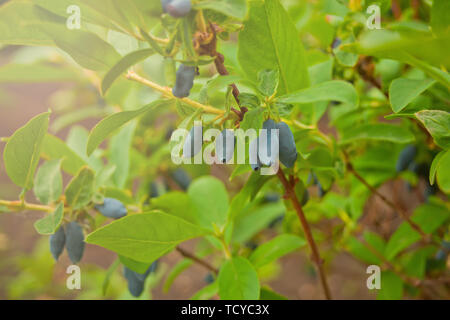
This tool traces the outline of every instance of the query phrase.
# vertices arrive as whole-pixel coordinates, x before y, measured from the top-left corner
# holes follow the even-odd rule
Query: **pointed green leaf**
[[[35,222],[34,226],[37,232],[42,235],[49,235],[54,234],[59,227],[62,221],[64,214],[64,203],[61,202],[56,208],[55,211],[49,214],[45,217]]]
[[[309,82],[305,52],[297,30],[289,15],[278,0],[252,0],[248,2],[250,7],[248,19],[245,21],[243,30],[239,33],[238,58],[241,66],[249,78],[255,82],[257,81],[257,76],[260,71],[266,69],[278,69],[280,73],[280,81],[278,91],[280,95],[292,92],[307,87]]]
[[[32,189],[34,174],[39,161],[42,144],[48,128],[50,113],[47,112],[39,115],[30,120],[26,125],[16,131],[8,140],[3,153],[5,168],[8,175],[15,184],[27,190]]]
[[[129,111],[125,111],[116,113],[102,120],[91,130],[87,146],[87,155],[90,156],[95,149],[111,134],[117,130],[122,126],[133,119],[167,102],[158,100],[147,105],[137,110]]]
[[[63,186],[62,176],[60,171],[61,167],[61,159],[51,160],[44,163],[39,169],[35,177],[34,188],[33,190],[36,197],[40,202],[44,204],[48,204],[53,202],[57,200],[60,196],[62,192]]]
[[[391,104],[392,110],[396,113],[400,112],[404,108],[415,98],[435,83],[435,80],[430,79],[418,80],[402,78],[398,78],[391,82],[389,90],[389,99]]]
[[[86,242],[104,247],[126,257],[142,262],[147,262],[151,263],[163,255],[174,249],[176,245],[184,241],[198,237],[207,234],[207,231],[177,217],[158,211],[154,212],[130,215],[109,224],[93,232],[87,237]]]
[[[260,291],[260,286],[258,276],[256,271],[249,261],[241,257],[235,257],[226,261],[221,268],[218,279],[219,287],[219,295],[222,300],[255,300],[259,299]]]
[[[436,144],[442,148],[446,149],[450,149],[450,113],[445,111],[439,110],[424,110],[415,114],[418,120],[422,122],[433,138]]]
[[[65,193],[67,205],[71,207],[76,210],[81,208],[85,206],[90,202],[94,192],[93,188],[94,184],[95,175],[93,171],[88,167],[83,167],[75,177],[71,181],[66,188]]]
[[[391,124],[383,123],[379,123],[377,124],[365,124],[357,126],[348,130],[344,132],[341,140],[341,144],[346,144],[363,140],[368,140],[385,141],[402,144],[410,143],[414,141],[415,139],[414,135],[406,128]]]

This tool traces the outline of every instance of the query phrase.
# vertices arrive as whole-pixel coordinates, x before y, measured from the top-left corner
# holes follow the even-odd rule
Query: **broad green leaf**
[[[398,300],[402,299],[403,295],[403,282],[401,278],[392,271],[385,271],[380,273],[381,281],[381,289],[378,293],[377,300]]]
[[[55,233],[55,232],[59,227],[62,221],[64,214],[64,203],[60,202],[54,211],[43,218],[35,222],[34,226],[37,232],[42,235],[50,235]]]
[[[376,124],[365,124],[357,126],[348,130],[344,132],[340,144],[346,144],[363,140],[369,140],[384,141],[402,144],[410,143],[414,141],[415,139],[414,135],[406,128],[391,124],[383,123]]]
[[[450,151],[441,151],[440,153],[435,156],[431,165],[429,175],[429,180],[431,185],[434,185],[435,178],[437,170],[440,164],[440,160],[441,160],[445,153],[449,153]]]
[[[236,18],[241,20],[245,18],[246,12],[247,11],[246,4],[246,0],[204,0],[194,5],[194,8],[199,9],[208,9],[216,11],[233,18]]]
[[[297,30],[289,15],[278,0],[251,0],[249,3],[249,15],[239,36],[238,51],[238,57],[240,65],[250,79],[256,82],[258,73],[262,70],[267,69],[278,69],[280,74],[280,81],[278,90],[278,94],[283,95],[309,86],[309,80],[305,52],[303,47]]]
[[[257,268],[261,267],[267,264],[280,258],[285,255],[298,249],[306,244],[305,240],[297,236],[288,234],[277,236],[277,237],[265,243],[260,246],[250,255],[249,259],[252,264]]]
[[[119,259],[122,264],[128,268],[138,273],[143,274],[147,271],[151,263],[140,262],[124,256],[120,255],[119,254]]]
[[[413,79],[399,78],[391,82],[389,90],[389,98],[391,105],[392,109],[395,113],[399,112],[408,105],[411,101],[422,93],[435,83],[435,81],[431,79],[417,80]]]
[[[101,86],[102,90],[102,94],[105,95],[107,91],[118,77],[125,72],[131,67],[136,64],[144,60],[153,54],[154,54],[154,50],[150,49],[141,49],[143,50],[136,51],[128,54],[118,61],[108,72],[104,77]]]
[[[331,81],[322,82],[308,88],[285,95],[277,99],[277,101],[285,103],[298,103],[305,104],[313,102],[326,101],[337,101],[351,105],[356,107],[358,104],[358,95],[354,87],[350,83],[339,80],[333,80]]]
[[[33,7],[35,7],[31,1],[10,1],[0,7],[0,44],[21,45],[36,45],[40,46],[45,45],[53,45],[53,41],[48,35],[37,29],[35,24],[41,20],[35,15]]]
[[[46,24],[42,26],[42,30],[52,38],[56,46],[66,52],[82,67],[96,71],[106,71],[116,64],[116,63],[121,57],[110,44],[101,39],[100,37],[93,33],[80,30],[68,30],[65,25],[53,24]]]
[[[415,114],[418,120],[422,122],[425,127],[430,133],[434,140],[436,144],[442,148],[446,149],[450,149],[450,113],[445,111],[439,110],[424,110]]]
[[[237,214],[235,218],[233,234],[233,242],[242,243],[250,239],[259,232],[264,229],[276,218],[283,214],[285,208],[283,203],[279,202],[256,207],[254,208],[245,208],[242,212]]]
[[[86,242],[98,245],[124,256],[138,261],[151,263],[163,255],[174,249],[176,245],[184,241],[205,235],[209,232],[175,216],[154,210],[154,212],[130,215],[109,224],[99,229],[88,235]]]
[[[197,223],[197,219],[196,210],[193,205],[188,195],[185,193],[177,191],[172,191],[174,192],[169,192],[151,200],[151,204],[153,208],[158,209],[172,215],[176,216],[189,222],[195,224]]]
[[[219,285],[219,295],[222,300],[255,300],[259,299],[260,291],[260,286],[257,273],[254,268],[249,262],[249,261],[241,257],[234,257],[223,264],[219,273],[218,281]]]
[[[214,229],[214,225],[219,228],[223,228],[227,222],[229,202],[227,190],[222,182],[216,178],[210,176],[206,176],[194,180],[189,187],[188,194],[193,204],[197,211],[197,219],[199,224],[204,227],[210,229]]]
[[[67,186],[65,192],[66,199],[67,205],[73,208],[74,210],[79,209],[87,205],[91,200],[94,193],[93,186],[94,188],[94,181],[95,177],[94,173],[91,169],[87,167],[83,167],[79,172],[70,182]]]
[[[166,102],[158,100],[147,105],[137,110],[129,111],[125,111],[116,113],[102,120],[91,130],[87,146],[87,152],[88,156],[91,155],[94,150],[111,134],[125,124],[135,118],[165,103]]]
[[[449,23],[450,15],[450,2],[446,0],[433,0],[433,4],[431,10],[431,25],[433,32],[437,34],[441,34],[450,33],[450,21]]]
[[[369,264],[381,264],[382,262],[380,258],[374,253],[369,250],[368,249],[360,240],[355,237],[349,237],[347,240],[346,245],[346,249],[354,256],[362,261],[363,261]]]
[[[67,146],[65,142],[54,136],[50,134],[46,134],[43,143],[41,153],[41,157],[48,160],[62,159],[61,167],[64,171],[73,176],[86,164],[72,149]]]
[[[51,160],[44,163],[39,169],[35,177],[34,187],[33,190],[36,197],[41,203],[46,204],[52,203],[58,199],[62,193],[63,185],[62,176],[60,171],[61,169],[61,160],[60,159],[56,160]]]
[[[429,234],[433,232],[438,228],[446,221],[450,218],[450,212],[447,208],[433,204],[426,204],[417,208],[411,218],[412,221],[422,228],[424,232]],[[421,235],[410,226],[407,222],[403,222],[392,235],[387,244],[385,254],[387,259],[390,260],[394,258],[397,254],[417,241],[421,239]]]
[[[437,182],[439,186],[445,193],[450,194],[450,150],[447,150],[440,160],[436,175]]]
[[[26,125],[19,129],[9,138],[4,150],[3,157],[6,171],[11,180],[17,185],[27,190],[32,189],[34,174],[39,161],[41,149],[45,135],[47,131],[49,122],[49,117],[50,113],[46,112],[39,115],[30,120]]]
[[[258,88],[262,94],[263,94],[268,97],[271,97],[276,91],[278,87],[279,83],[279,74],[278,70],[276,70],[266,69],[259,72],[258,77]]]
[[[252,109],[245,113],[243,121],[241,123],[240,128],[245,131],[249,129],[253,129],[257,131],[258,133],[261,128],[262,128],[264,117],[263,119],[264,109],[262,108],[258,108],[256,109]]]
[[[109,159],[111,164],[113,164],[116,168],[113,175],[113,179],[115,184],[118,188],[124,188],[128,178],[130,167],[130,152],[132,141],[133,136],[136,128],[136,122],[131,122],[123,127],[116,135],[111,138],[110,145],[110,154]]]

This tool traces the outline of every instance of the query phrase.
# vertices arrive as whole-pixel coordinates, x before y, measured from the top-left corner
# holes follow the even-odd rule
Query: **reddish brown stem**
[[[202,259],[187,251],[179,246],[177,246],[176,249],[182,256],[191,260],[195,262],[204,267],[212,272],[217,275],[218,273],[218,269],[213,266],[208,262]]]
[[[286,195],[291,201],[297,213],[299,219],[301,223],[304,233],[312,253],[312,260],[316,265],[324,292],[326,299],[330,300],[332,299],[330,290],[328,284],[327,278],[323,266],[323,260],[321,259],[319,251],[315,241],[312,235],[311,229],[307,221],[305,216],[301,205],[295,193],[293,185],[289,183],[284,174],[281,168],[278,169],[277,175],[279,179],[286,191]]]

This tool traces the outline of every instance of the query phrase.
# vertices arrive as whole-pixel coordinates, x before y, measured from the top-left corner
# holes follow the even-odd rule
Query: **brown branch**
[[[191,260],[195,262],[204,267],[212,272],[216,275],[218,274],[219,270],[213,266],[208,262],[202,259],[187,251],[179,246],[177,246],[176,249],[182,256]]]
[[[323,265],[323,261],[320,256],[318,248],[314,239],[309,225],[304,214],[302,207],[296,195],[292,184],[289,183],[284,174],[281,168],[278,169],[277,175],[280,181],[284,187],[286,191],[286,195],[291,201],[296,211],[304,232],[306,238],[312,253],[312,260],[316,265],[320,278],[321,284],[323,288],[326,299],[330,300],[332,299],[330,290],[328,284],[326,275],[324,271]]]
[[[352,173],[357,179],[371,191],[371,193],[377,196],[385,203],[395,211],[399,213],[402,218],[416,231],[423,237],[426,242],[430,242],[430,236],[425,233],[416,223],[412,221],[405,210],[396,203],[390,200],[382,194],[374,187],[367,182],[355,169],[352,164],[349,160],[347,153],[344,152],[344,155],[347,166],[348,171]]]

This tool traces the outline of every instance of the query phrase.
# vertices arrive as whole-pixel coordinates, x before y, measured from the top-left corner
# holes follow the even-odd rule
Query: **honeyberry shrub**
[[[1,82],[70,82],[76,84],[53,94],[49,112],[38,114],[4,140],[3,165],[11,181],[23,189],[17,200],[0,200],[1,212],[41,211],[47,214],[35,223],[36,232],[49,238],[51,253],[56,260],[65,249],[74,264],[82,261],[85,244],[100,246],[116,253],[118,258],[105,275],[107,285],[112,273],[124,275],[131,295],[140,296],[145,290],[146,280],[158,267],[158,259],[175,250],[185,258],[171,269],[163,286],[168,291],[177,277],[196,262],[210,271],[204,287],[192,299],[284,299],[267,285],[267,273],[279,258],[300,250],[309,253],[324,297],[330,299],[340,291],[328,283],[329,266],[337,254],[345,251],[361,262],[382,268],[378,299],[425,298],[448,298],[450,158],[450,117],[449,2],[445,0],[406,1],[336,0],[304,1],[257,0],[185,0],[149,1],[25,0],[5,2],[0,8],[0,43],[6,48],[16,45],[12,61],[0,68]],[[258,129],[272,125],[280,129],[280,159],[282,163],[276,175],[260,175],[260,165],[174,165],[171,160],[171,132],[179,127],[191,131],[195,121],[201,121],[200,133],[214,127],[226,137],[229,129]],[[404,181],[411,205],[399,202],[398,191],[387,193],[394,180]],[[373,28],[374,17],[366,12],[371,4],[380,10],[380,29]],[[215,150],[215,137],[201,137],[204,149]],[[201,152],[185,141],[185,157]],[[90,131],[81,125],[87,119],[100,119]],[[277,236],[270,238],[260,236],[266,228],[275,228]],[[195,251],[188,251],[182,243],[197,238]],[[231,157],[218,143],[222,163]],[[91,92],[93,98],[87,102],[81,99],[81,93]],[[66,140],[60,139],[59,131],[70,128]],[[374,200],[384,203],[370,215]],[[388,232],[376,226],[385,223],[392,227]],[[385,222],[387,209],[395,215]],[[77,11],[81,20],[77,29]],[[65,185],[62,176],[70,178]]]

